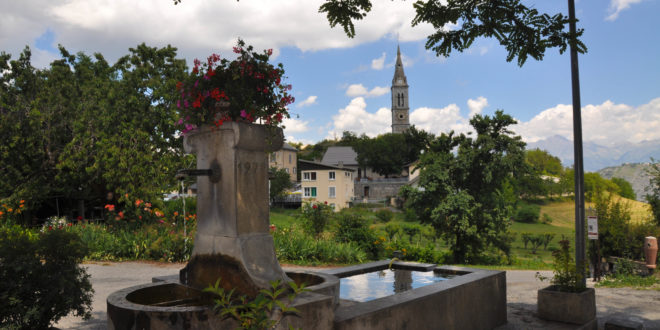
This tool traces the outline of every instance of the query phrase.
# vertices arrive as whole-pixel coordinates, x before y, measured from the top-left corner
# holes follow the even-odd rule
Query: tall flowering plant
[[[177,83],[177,90],[180,94],[180,98],[177,102],[177,106],[180,110],[181,117],[178,123],[182,128],[184,134],[204,124],[212,124],[220,127],[225,121],[233,121],[263,124],[269,126],[280,126],[284,118],[289,118],[287,106],[294,102],[294,97],[290,95],[291,85],[282,84],[284,69],[281,63],[275,66],[268,62],[273,49],[266,50],[262,53],[254,52],[252,46],[246,46],[244,41],[239,39],[233,50],[237,55],[236,59],[230,61],[214,54],[208,57],[206,62],[202,62],[196,59],[191,73],[187,80]]]

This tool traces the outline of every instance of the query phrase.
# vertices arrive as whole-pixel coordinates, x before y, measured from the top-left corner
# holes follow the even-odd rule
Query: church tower
[[[409,121],[409,103],[407,78],[404,73],[400,50],[399,46],[397,46],[397,57],[394,76],[392,82],[391,90],[392,100],[392,105],[391,109],[392,115],[392,133],[402,133],[408,130],[410,126]]]

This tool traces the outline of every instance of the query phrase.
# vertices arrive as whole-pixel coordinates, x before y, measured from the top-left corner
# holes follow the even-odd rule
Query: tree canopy
[[[26,47],[17,60],[12,60],[10,55],[3,52],[0,56],[0,136],[3,142],[0,146],[0,199],[25,200],[28,210],[45,206],[55,209],[55,198],[66,201],[83,200],[97,205],[104,202],[109,191],[115,198],[129,194],[134,198],[152,199],[174,185],[174,173],[183,166],[181,141],[174,126],[177,118],[175,84],[188,73],[184,60],[176,58],[176,48],[169,46],[159,49],[140,44],[111,66],[100,53],[91,57],[82,53],[73,55],[60,45],[61,59],[53,61],[47,69],[36,69],[31,64],[31,50]]]
[[[517,59],[518,66],[522,66],[530,56],[536,60],[542,60],[547,48],[558,48],[562,54],[570,44],[575,45],[578,52],[584,53],[588,50],[579,38],[583,33],[582,29],[578,30],[575,36],[564,30],[570,19],[560,13],[551,16],[521,4],[521,0],[449,0],[445,1],[435,0],[420,0],[413,3],[416,13],[412,23],[413,27],[426,22],[430,24],[436,29],[427,39],[426,48],[435,51],[437,56],[449,56],[453,49],[460,52],[469,48],[478,37],[494,37],[508,51],[506,61]],[[372,2],[368,0],[326,0],[320,7],[319,12],[325,13],[331,28],[340,25],[351,39],[356,35],[354,21],[364,19],[372,8]]]
[[[417,167],[419,171],[419,189],[406,186],[401,190],[406,202],[406,206],[412,208],[421,221],[432,224],[436,231],[448,242],[454,258],[454,262],[461,263],[472,261],[476,258],[488,247],[494,247],[506,253],[509,251],[508,229],[513,200],[511,196],[509,181],[519,172],[524,161],[524,143],[519,136],[514,136],[508,127],[516,122],[513,118],[499,110],[492,117],[476,115],[469,121],[476,132],[476,138],[469,134],[455,135],[453,131],[435,138],[421,157]]]

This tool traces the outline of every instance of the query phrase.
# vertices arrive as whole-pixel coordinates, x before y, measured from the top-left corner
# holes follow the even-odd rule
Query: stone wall
[[[386,199],[386,198],[398,196],[400,188],[408,182],[407,178],[399,178],[395,179],[388,179],[365,181],[355,181],[354,195],[356,200],[361,201],[366,197],[370,200]],[[365,194],[365,190],[368,190],[368,198]]]

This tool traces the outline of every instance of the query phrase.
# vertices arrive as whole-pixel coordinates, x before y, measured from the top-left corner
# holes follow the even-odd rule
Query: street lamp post
[[[584,267],[586,258],[585,235],[585,212],[584,189],[584,174],[583,153],[581,111],[578,61],[578,54],[576,44],[571,41],[570,47],[572,89],[573,119],[574,155],[575,206],[575,246],[576,270],[584,275]],[[575,5],[573,0],[568,0],[569,12],[569,32],[573,38],[576,34]],[[586,285],[586,277],[582,275],[582,285]]]

